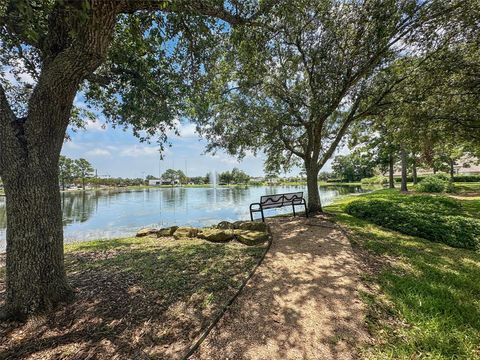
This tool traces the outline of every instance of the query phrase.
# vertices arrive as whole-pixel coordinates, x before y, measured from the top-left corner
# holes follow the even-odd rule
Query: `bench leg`
[[[262,222],[265,222],[264,213],[262,208],[261,210]]]
[[[308,210],[306,204],[304,204],[305,211],[305,215],[307,219],[309,217],[308,214]]]
[[[295,209],[295,205],[292,204],[293,215],[295,218],[296,214]]]
[[[253,220],[253,213],[254,212],[250,211],[250,216],[252,222]]]

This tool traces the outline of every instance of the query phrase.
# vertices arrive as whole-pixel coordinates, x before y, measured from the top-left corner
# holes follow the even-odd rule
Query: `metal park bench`
[[[306,202],[303,196],[303,192],[298,192],[294,193],[277,194],[261,196],[259,203],[254,203],[250,204],[250,217],[253,222],[253,213],[260,212],[262,217],[262,221],[265,222],[264,214],[264,210],[268,209],[279,208],[286,206],[292,206],[293,214],[296,217],[295,206],[298,205],[303,205],[305,210],[306,217],[308,217],[308,214]]]

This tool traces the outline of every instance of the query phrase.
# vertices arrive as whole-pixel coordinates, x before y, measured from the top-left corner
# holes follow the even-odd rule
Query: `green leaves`
[[[464,215],[460,209],[460,204],[448,198],[437,198],[429,196],[405,196],[394,200],[360,200],[349,203],[346,207],[346,211],[353,216],[367,220],[390,229],[398,231],[408,235],[419,236],[431,241],[444,243],[450,246],[475,250],[480,250],[480,221]]]
[[[72,182],[77,179],[81,179],[83,183],[85,178],[93,176],[94,170],[92,166],[87,160],[82,158],[74,160],[64,156],[60,156],[59,163],[59,180],[61,184],[63,189]]]

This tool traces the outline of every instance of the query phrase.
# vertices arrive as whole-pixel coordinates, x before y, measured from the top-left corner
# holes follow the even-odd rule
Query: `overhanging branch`
[[[358,108],[361,100],[361,96],[358,96],[350,111],[348,115],[341,126],[334,140],[330,145],[330,146],[319,161],[319,168],[321,169],[330,158],[333,154],[346,132],[351,123],[355,120],[355,115]]]
[[[156,10],[165,12],[186,13],[184,14],[211,16],[225,21],[233,25],[242,24],[252,20],[252,18],[248,18],[237,15],[230,12],[222,6],[220,6],[211,1],[187,0],[174,1],[172,0],[124,0],[120,8],[120,12],[125,13],[131,13],[142,10],[148,10],[152,11]]]

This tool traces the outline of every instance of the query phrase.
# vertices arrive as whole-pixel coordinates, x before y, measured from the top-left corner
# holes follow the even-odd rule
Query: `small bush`
[[[362,200],[354,201],[346,206],[346,210],[350,215],[370,221],[378,225],[409,235],[421,237],[431,241],[444,243],[450,246],[475,250],[480,250],[480,220],[475,219],[460,215],[461,213],[460,205],[448,201],[434,202],[425,201],[422,196],[412,200],[407,197],[406,201],[376,200],[366,201]]]
[[[421,192],[434,193],[441,193],[446,191],[449,187],[449,183],[448,178],[446,178],[442,175],[433,175],[425,177],[417,186],[417,190]]]
[[[369,177],[371,178],[365,178],[361,179],[361,183],[367,185],[371,185],[382,184],[380,185],[388,184],[389,181],[387,177],[379,175],[380,176]]]

